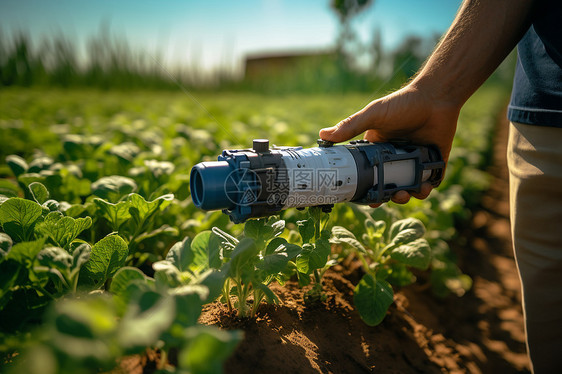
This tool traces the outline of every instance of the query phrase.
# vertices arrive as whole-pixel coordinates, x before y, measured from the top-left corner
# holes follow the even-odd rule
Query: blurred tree
[[[375,0],[330,0],[331,9],[335,11],[340,23],[340,28],[336,43],[337,64],[338,74],[336,86],[343,90],[348,86],[353,85],[357,77],[353,70],[353,66],[365,51],[365,48],[358,41],[351,24],[352,19],[358,14],[366,9]]]
[[[337,41],[337,46],[338,52],[342,52],[343,48],[346,43],[355,39],[355,35],[351,27],[351,21],[353,17],[368,7],[375,0],[331,0],[331,7],[336,13],[340,22],[340,32]]]
[[[390,58],[392,62],[392,69],[395,77],[400,81],[405,81],[412,77],[417,72],[438,42],[440,37],[437,33],[430,37],[421,37],[417,35],[406,36],[399,46],[390,53]]]
[[[383,56],[382,37],[382,33],[380,28],[376,28],[373,34],[369,52],[371,53],[372,59],[371,65],[374,71],[377,72]]]
[[[391,56],[393,63],[393,72],[397,75],[399,75],[401,80],[406,80],[412,76],[416,72],[423,62],[426,57],[422,50],[422,44],[423,40],[419,37],[415,35],[411,35],[404,39],[400,45],[393,52]]]

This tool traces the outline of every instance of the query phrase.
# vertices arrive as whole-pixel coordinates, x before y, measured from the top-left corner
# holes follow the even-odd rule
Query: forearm
[[[533,4],[537,1],[529,0],[466,0],[462,5],[453,23],[421,70],[410,85],[432,96],[433,99],[448,103],[453,106],[460,107],[492,73],[515,46],[529,26],[532,12]]]

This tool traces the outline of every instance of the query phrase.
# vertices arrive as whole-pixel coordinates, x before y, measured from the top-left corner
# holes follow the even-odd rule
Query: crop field
[[[393,315],[405,289],[422,290],[437,302],[450,297],[463,304],[462,296],[471,290],[472,280],[458,264],[456,248],[463,239],[459,229],[466,225],[492,180],[485,170],[492,162],[494,134],[507,99],[505,90],[486,84],[463,108],[444,182],[424,201],[414,200],[403,206],[390,203],[376,209],[350,204],[339,204],[328,214],[315,207],[301,211],[292,208],[278,215],[234,225],[222,211],[205,212],[196,208],[190,198],[189,172],[197,162],[215,160],[223,149],[248,148],[253,138],[267,138],[275,145],[314,147],[319,129],[336,123],[375,98],[364,94],[267,96],[242,93],[70,90],[10,88],[0,92],[0,372],[33,374],[121,372],[198,373],[253,372],[259,356],[274,357],[276,352],[294,352],[292,357],[276,357],[279,372],[297,370],[286,362],[293,360],[300,365],[299,372],[366,372],[389,365],[401,372],[433,372],[437,368],[399,357],[378,360],[376,354],[335,352],[330,363],[298,351],[279,350],[273,345],[254,349],[255,361],[240,351],[252,345],[251,334],[274,337],[280,346],[295,344],[279,316],[288,315],[303,323],[301,335],[316,316],[331,316],[327,323],[361,322],[361,337],[348,335],[364,347],[394,327],[399,337],[401,329]],[[343,361],[356,354],[362,366],[358,370]],[[348,285],[348,293],[337,294],[339,283]],[[342,298],[350,304],[343,309],[335,308]]]

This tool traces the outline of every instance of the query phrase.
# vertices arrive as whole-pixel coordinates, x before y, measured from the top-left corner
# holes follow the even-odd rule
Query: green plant
[[[362,263],[365,274],[357,285],[354,291],[354,303],[362,319],[369,325],[377,325],[383,320],[389,307],[393,301],[393,292],[391,283],[402,286],[413,282],[415,277],[407,268],[428,269],[431,259],[431,250],[429,244],[423,237],[425,230],[423,223],[417,219],[409,218],[396,221],[389,225],[383,220],[377,221],[368,216],[364,222],[364,232],[362,236],[362,243],[348,230],[340,226],[333,226],[331,243],[350,247]]]
[[[2,289],[0,293],[0,300],[3,329],[16,330],[23,327],[30,318],[36,318],[38,313],[46,307],[50,301],[55,300],[69,293],[75,294],[80,286],[91,289],[102,287],[124,263],[128,253],[127,245],[123,239],[116,235],[108,235],[92,245],[77,237],[91,226],[92,221],[90,217],[75,219],[64,215],[59,211],[51,212],[45,204],[41,205],[36,201],[13,197],[3,201],[0,206],[0,223],[4,231],[3,237],[3,252],[0,258],[0,265],[2,276]]]
[[[327,228],[329,218],[329,214],[323,212],[320,207],[312,207],[308,209],[309,219],[298,221],[297,223],[302,242],[302,250],[296,259],[296,266],[299,283],[301,286],[306,286],[312,283],[312,288],[304,294],[304,298],[306,303],[313,303],[326,300],[326,296],[322,288],[322,278],[327,269],[331,266],[335,264],[335,261],[329,261],[329,256],[331,252],[331,246],[329,240],[330,236],[330,232]]]
[[[180,283],[173,287],[167,282],[169,267],[156,265],[155,279],[146,276],[136,268],[122,267],[115,275],[108,293],[85,295],[76,299],[69,298],[54,304],[47,313],[42,327],[33,333],[36,340],[16,361],[13,372],[40,373],[92,373],[113,368],[120,357],[144,352],[148,346],[159,350],[161,357],[157,368],[170,373],[222,373],[222,364],[243,337],[239,331],[226,332],[214,327],[197,325],[197,321],[203,304],[208,301],[210,293],[208,286],[192,283],[185,285]],[[191,265],[190,261],[181,257],[188,253],[185,241],[172,249],[167,261],[176,268]],[[167,358],[171,349],[177,350],[177,366],[170,366]]]
[[[283,273],[291,260],[301,253],[301,248],[294,244],[288,243],[286,239],[279,237],[285,229],[285,221],[272,217],[268,219],[249,220],[244,227],[244,237],[240,241],[216,227],[213,231],[221,240],[222,251],[221,270],[225,275],[226,279],[223,289],[223,299],[227,304],[230,310],[235,307],[240,317],[254,317],[262,300],[272,303],[280,302],[275,294],[269,287],[272,281],[277,280],[283,282]],[[237,298],[233,306],[231,302],[231,295]],[[251,297],[252,304],[248,303]]]

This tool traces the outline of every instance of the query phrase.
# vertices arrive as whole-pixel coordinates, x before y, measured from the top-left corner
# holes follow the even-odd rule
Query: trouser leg
[[[528,350],[535,373],[562,373],[562,128],[554,128],[511,123],[508,150],[508,162],[510,173],[510,191],[511,223],[515,255],[522,285],[524,314]]]

